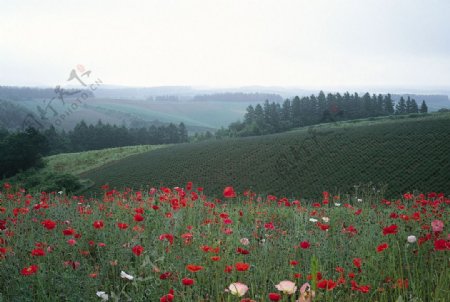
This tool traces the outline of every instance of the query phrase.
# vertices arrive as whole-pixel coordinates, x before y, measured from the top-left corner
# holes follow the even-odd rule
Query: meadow
[[[45,157],[43,161],[45,166],[40,171],[40,173],[50,172],[59,173],[67,173],[77,175],[96,168],[125,158],[129,156],[151,151],[166,147],[168,145],[139,145],[135,146],[130,146],[88,151],[76,153],[64,153]]]
[[[220,140],[176,145],[166,148],[132,156],[81,174],[82,178],[91,180],[96,185],[82,193],[87,194],[102,194],[97,188],[106,183],[119,191],[127,187],[138,189],[147,189],[151,186],[174,186],[188,181],[192,181],[206,188],[209,195],[220,194],[223,187],[231,185],[240,191],[249,189],[260,193],[312,198],[319,192],[328,190],[334,194],[350,193],[361,194],[361,188],[368,185],[374,190],[385,194],[390,197],[397,197],[406,192],[416,190],[420,192],[433,191],[449,192],[448,171],[450,171],[450,159],[448,148],[450,141],[450,114],[441,114],[416,115],[369,119],[325,124],[297,129],[289,132],[263,136]]]
[[[450,247],[448,211],[450,200],[441,193],[415,194],[404,193],[401,198],[388,200],[373,195],[363,200],[320,192],[311,200],[285,198],[281,196],[259,195],[249,191],[239,192],[227,186],[219,198],[210,198],[204,195],[204,189],[188,183],[183,187],[152,188],[146,191],[117,191],[103,185],[103,196],[98,199],[85,199],[81,196],[67,196],[54,192],[30,194],[9,184],[4,185],[0,197],[0,301],[242,301],[297,301],[345,301],[450,301],[449,253]]]

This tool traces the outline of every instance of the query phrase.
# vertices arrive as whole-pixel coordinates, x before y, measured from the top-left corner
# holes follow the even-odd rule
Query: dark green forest
[[[39,167],[42,156],[71,152],[78,152],[133,145],[166,144],[171,144],[187,142],[188,136],[185,125],[181,123],[177,126],[173,124],[158,127],[154,126],[147,128],[129,129],[123,126],[120,127],[115,125],[105,124],[100,121],[95,125],[88,125],[82,120],[72,131],[66,132],[59,132],[52,126],[42,132],[30,127],[23,132],[11,132],[0,128],[0,179],[12,176],[19,172],[24,171],[32,167]]]
[[[378,95],[366,93],[360,97],[357,93],[351,94],[347,92],[342,95],[338,93],[334,94],[330,93],[326,95],[322,90],[317,96],[313,95],[309,97],[295,97],[291,100],[287,99],[281,104],[267,101],[263,104],[251,105],[247,107],[247,111],[243,120],[233,123],[226,129],[222,129],[218,131],[217,136],[222,136],[241,137],[262,135],[281,132],[300,127],[313,125],[323,123],[374,117],[383,116],[408,114],[415,113],[427,113],[428,109],[424,100],[419,107],[415,99],[401,97],[399,101],[395,104],[390,94],[384,95],[380,94]]]

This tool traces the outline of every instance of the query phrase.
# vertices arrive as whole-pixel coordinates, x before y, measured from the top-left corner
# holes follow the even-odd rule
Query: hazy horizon
[[[448,89],[450,81],[450,40],[446,38],[450,30],[450,1],[390,1],[386,0],[370,1],[211,1],[202,0],[182,1],[135,1],[126,6],[117,1],[48,1],[25,0],[19,3],[0,3],[0,85],[17,86],[45,86],[66,85],[70,70],[81,64],[106,84],[139,87],[182,86],[216,88],[220,89],[252,86],[309,89],[355,89],[367,87],[414,89]]]

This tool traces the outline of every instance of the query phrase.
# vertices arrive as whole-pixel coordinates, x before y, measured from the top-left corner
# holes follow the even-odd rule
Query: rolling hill
[[[131,156],[107,165],[82,173],[81,177],[91,179],[97,188],[107,183],[113,188],[131,187],[136,189],[163,186],[178,186],[192,180],[196,185],[208,188],[208,194],[220,194],[224,187],[230,185],[239,191],[249,189],[263,193],[302,197],[316,196],[318,191],[328,190],[334,193],[355,192],[355,186],[370,184],[371,190],[386,190],[387,196],[397,196],[402,192],[414,190],[450,192],[450,114],[443,114],[416,115],[358,120],[332,124],[323,124],[274,135],[177,145]],[[91,193],[99,192],[94,189]]]

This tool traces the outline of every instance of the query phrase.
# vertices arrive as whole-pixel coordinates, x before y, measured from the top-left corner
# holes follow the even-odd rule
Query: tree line
[[[44,136],[48,139],[50,154],[55,154],[69,152],[78,152],[125,146],[150,144],[154,145],[161,144],[172,144],[188,142],[188,134],[187,129],[184,123],[177,125],[171,123],[167,125],[136,128],[128,128],[124,126],[113,125],[99,121],[94,125],[81,121],[70,132],[59,132],[52,126],[42,132]]]
[[[151,126],[147,128],[127,128],[124,126],[105,124],[100,121],[94,125],[89,125],[82,121],[69,132],[58,132],[53,125],[44,130],[39,131],[33,128],[28,128],[24,131],[20,132],[9,132],[8,130],[0,128],[0,179],[12,176],[21,171],[24,171],[32,167],[38,167],[42,164],[41,160],[43,156],[71,152],[78,152],[108,148],[134,145],[155,144],[171,144],[188,142],[188,132],[183,122],[178,125],[172,124],[161,126]]]
[[[282,103],[270,102],[266,100],[263,104],[251,105],[247,107],[243,121],[235,122],[229,125],[228,129],[221,129],[216,133],[216,137],[229,136],[249,136],[270,134],[289,130],[294,128],[312,125],[322,123],[373,117],[395,115],[418,113],[428,113],[428,108],[424,100],[419,107],[415,99],[401,97],[399,101],[395,104],[390,94],[385,95],[379,94],[378,95],[366,93],[361,96],[356,93],[352,94],[347,92],[342,95],[338,93],[325,95],[322,90],[317,96],[313,95],[306,97],[295,97],[291,100],[287,99]]]

